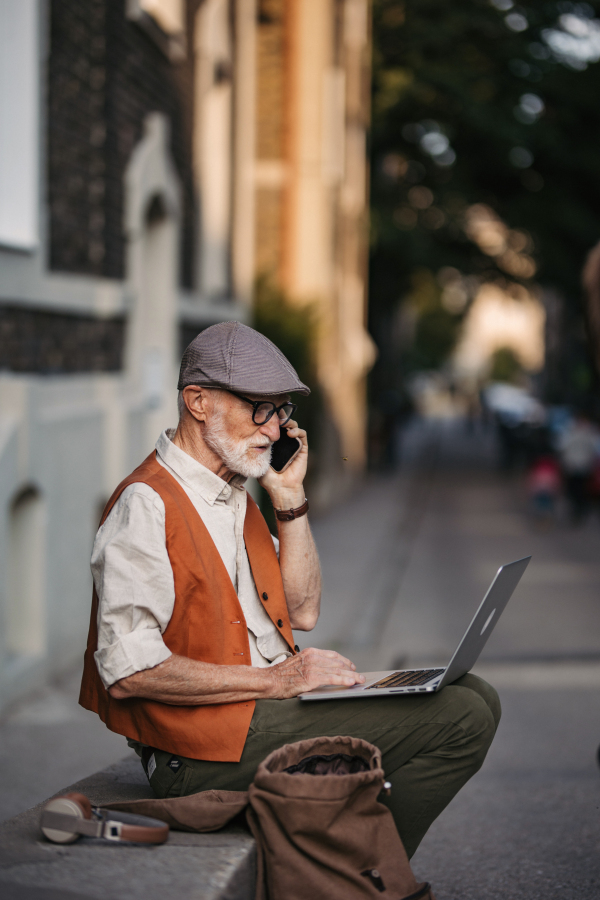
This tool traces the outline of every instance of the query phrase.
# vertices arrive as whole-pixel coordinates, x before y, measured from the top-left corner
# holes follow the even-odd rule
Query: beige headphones
[[[46,803],[42,810],[40,826],[45,837],[55,843],[72,843],[82,835],[118,842],[122,841],[155,844],[162,844],[168,839],[169,827],[166,823],[152,818],[93,807],[89,799],[81,793],[73,792],[52,799]]]

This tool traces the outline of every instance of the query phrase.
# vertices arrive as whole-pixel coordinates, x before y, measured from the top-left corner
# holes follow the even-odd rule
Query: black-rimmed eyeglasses
[[[252,419],[255,425],[260,425],[266,424],[276,412],[279,419],[279,425],[284,426],[292,418],[298,406],[288,400],[279,406],[270,401],[257,400],[255,401],[237,393],[232,391],[227,392],[253,406]]]

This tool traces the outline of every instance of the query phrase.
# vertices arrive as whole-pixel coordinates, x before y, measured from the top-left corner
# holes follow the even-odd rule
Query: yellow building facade
[[[320,479],[318,488],[322,502],[349,476],[361,471],[366,462],[366,375],[374,359],[374,347],[366,329],[367,213],[368,172],[366,146],[370,88],[370,12],[368,0],[261,0],[257,12],[256,74],[255,272],[274,281],[295,305],[311,304],[317,313],[317,373],[338,451],[330,456],[326,479]]]

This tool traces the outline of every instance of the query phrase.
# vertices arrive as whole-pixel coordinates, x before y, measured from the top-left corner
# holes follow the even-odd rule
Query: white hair
[[[181,422],[186,414],[187,408],[183,394],[183,390],[179,390],[177,397],[177,405],[179,420]],[[203,387],[203,390],[209,391],[213,399],[213,405],[219,404],[220,400],[219,399],[223,392],[217,388],[213,388]]]
[[[179,421],[180,423],[182,421],[187,408],[184,399],[182,391],[178,391],[177,400],[177,407],[178,411]]]

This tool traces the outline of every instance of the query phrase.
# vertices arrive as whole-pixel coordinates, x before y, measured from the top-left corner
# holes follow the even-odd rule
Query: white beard
[[[236,440],[227,433],[225,422],[220,410],[214,410],[213,422],[205,424],[204,439],[209,448],[218,455],[229,470],[245,477],[261,478],[266,474],[270,466],[272,451],[272,443],[265,438],[264,446],[269,449],[257,455],[250,448],[257,445],[257,437],[245,440]]]

